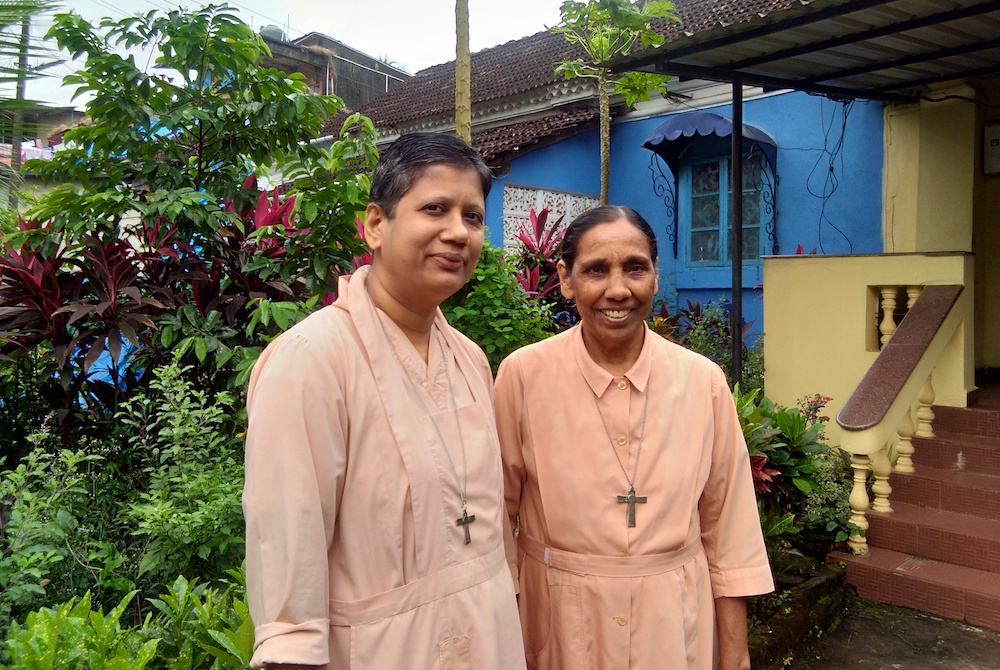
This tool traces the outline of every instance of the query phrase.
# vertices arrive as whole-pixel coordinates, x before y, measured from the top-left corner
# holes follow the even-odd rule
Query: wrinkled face
[[[624,218],[613,222],[599,224],[586,231],[579,240],[572,268],[567,268],[562,261],[558,267],[563,296],[576,301],[585,335],[589,341],[597,342],[611,350],[618,347],[641,346],[645,330],[644,323],[658,289],[658,272],[652,259],[649,240],[641,230]]]
[[[365,230],[366,238],[373,251],[379,281],[398,302],[413,308],[434,308],[461,288],[472,274],[483,246],[485,205],[480,178],[474,170],[455,168],[442,163],[428,166],[399,201],[392,217],[388,217],[378,204],[370,204],[366,211]]]

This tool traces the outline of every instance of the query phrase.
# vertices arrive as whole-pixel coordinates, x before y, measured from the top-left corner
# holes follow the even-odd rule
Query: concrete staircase
[[[846,563],[848,581],[855,586],[861,598],[908,607],[1000,632],[1000,411],[993,409],[970,409],[935,406],[934,438],[914,438],[914,474],[893,473],[890,478],[892,513],[868,512],[870,527],[866,535],[870,551],[867,557],[832,551],[827,560]]]

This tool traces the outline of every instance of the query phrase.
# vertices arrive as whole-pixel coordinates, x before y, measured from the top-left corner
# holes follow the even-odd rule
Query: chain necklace
[[[643,405],[639,444],[636,455],[634,468],[631,477],[620,457],[606,420],[600,407],[598,394],[592,390],[597,410],[600,417],[613,451],[629,486],[628,494],[617,496],[617,502],[627,504],[627,527],[632,528],[636,527],[635,514],[635,507],[636,503],[643,504],[647,502],[647,496],[637,496],[635,492],[635,483],[637,476],[638,466],[644,440],[649,397],[651,390],[647,379],[647,386]]]
[[[468,515],[467,488],[467,466],[466,451],[460,421],[456,418],[462,458],[462,475],[461,480],[439,425],[434,417],[433,410],[428,404],[419,388],[393,347],[389,346],[394,356],[403,369],[404,376],[419,399],[425,410],[437,434],[458,488],[462,505],[462,516],[456,520],[456,525],[464,526],[464,534],[465,544],[471,544],[470,526],[476,519],[475,515]],[[445,354],[443,347],[438,343],[443,361]]]

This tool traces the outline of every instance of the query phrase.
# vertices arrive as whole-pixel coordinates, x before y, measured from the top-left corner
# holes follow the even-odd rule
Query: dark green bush
[[[0,503],[8,510],[0,549],[0,626],[39,606],[53,606],[89,590],[95,603],[111,607],[122,595],[138,588],[141,602],[179,574],[220,577],[241,563],[243,555],[243,524],[240,501],[243,478],[241,427],[231,419],[234,398],[223,392],[210,399],[183,376],[184,369],[174,363],[155,370],[149,395],[131,399],[117,412],[118,432],[100,442],[88,441],[75,451],[59,447],[60,441],[44,429],[31,437],[35,446],[22,463],[0,476]]]
[[[722,368],[731,384],[733,332],[728,304],[724,302],[708,302],[703,306],[696,300],[687,300],[687,306],[671,312],[667,302],[662,302],[650,317],[650,325],[653,330],[673,341],[709,358]],[[747,391],[763,389],[764,373],[763,342],[761,337],[751,347],[746,341],[752,323],[744,323],[741,328],[742,348],[742,376],[741,387]]]
[[[550,334],[547,330],[552,321],[552,316],[547,306],[532,300],[517,281],[514,270],[502,252],[487,241],[484,245],[480,259],[474,274],[465,287],[442,305],[442,309],[451,324],[483,348],[495,372],[501,361],[517,348],[543,339]]]

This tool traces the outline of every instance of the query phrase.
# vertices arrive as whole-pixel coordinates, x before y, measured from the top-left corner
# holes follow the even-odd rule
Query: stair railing
[[[877,358],[837,416],[837,422],[845,430],[840,447],[852,455],[853,483],[850,495],[851,523],[857,528],[848,541],[854,554],[867,555],[868,548],[864,534],[869,525],[865,515],[868,509],[891,512],[889,477],[895,456],[895,469],[900,472],[913,472],[911,436],[933,437],[933,371],[963,320],[962,310],[955,308],[963,289],[962,285],[932,285],[919,290],[907,286],[909,308],[898,328],[883,321],[878,327],[885,337]],[[884,302],[896,295],[896,287],[884,290],[880,286],[878,290],[883,299],[883,311],[891,316],[893,306]],[[867,484],[869,470],[875,474],[872,489],[874,500],[869,499]]]

